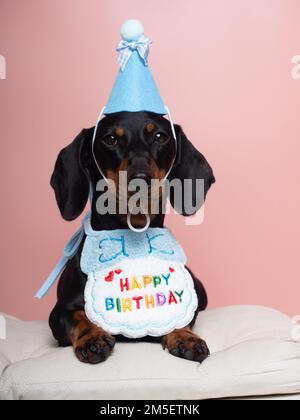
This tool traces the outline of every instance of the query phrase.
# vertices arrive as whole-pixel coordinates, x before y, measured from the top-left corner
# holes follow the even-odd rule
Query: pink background
[[[0,310],[28,319],[46,318],[55,301],[55,287],[43,301],[36,301],[33,296],[60,256],[63,245],[79,224],[79,220],[69,224],[61,219],[49,183],[49,179],[58,151],[72,140],[81,129],[93,125],[100,109],[105,103],[118,69],[114,49],[119,39],[119,27],[126,18],[136,17],[143,21],[148,35],[154,40],[150,57],[151,67],[166,103],[171,107],[176,122],[181,123],[194,144],[203,152],[213,166],[217,181],[207,198],[204,225],[186,228],[183,218],[172,216],[167,221],[186,249],[190,266],[204,282],[208,290],[211,306],[248,303],[273,306],[292,315],[300,313],[300,225],[299,218],[300,194],[299,190],[300,170],[300,81],[291,79],[292,57],[300,53],[300,1],[296,0],[155,0],[148,1],[132,0],[0,0],[0,53],[7,59],[7,80],[0,80],[1,158],[1,265]]]

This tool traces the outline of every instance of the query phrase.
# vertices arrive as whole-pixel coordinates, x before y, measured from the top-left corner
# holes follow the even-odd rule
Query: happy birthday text
[[[152,309],[166,305],[176,305],[182,303],[184,290],[170,290],[159,291],[159,288],[163,286],[169,286],[170,279],[172,273],[166,275],[165,274],[152,276],[148,275],[144,275],[139,278],[138,276],[134,276],[131,278],[119,278],[120,297],[105,297],[105,305],[106,311],[128,312],[132,312],[133,310]],[[135,295],[130,297],[121,296],[130,291],[135,291],[140,292]],[[147,288],[149,292],[147,294]]]

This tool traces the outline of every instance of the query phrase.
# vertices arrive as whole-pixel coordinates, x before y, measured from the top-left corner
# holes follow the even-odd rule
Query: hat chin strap
[[[96,158],[94,150],[94,146],[97,132],[99,124],[103,116],[106,107],[102,107],[101,111],[97,120],[93,134],[92,143],[92,153],[94,161],[99,172],[103,178],[108,184],[108,180],[103,172]],[[171,114],[169,109],[165,104],[165,108],[171,127],[171,129],[175,143],[175,153],[170,167],[163,180],[166,181],[172,170],[176,159],[178,147],[177,138],[176,133]],[[150,226],[151,222],[151,218],[147,212],[142,212],[146,219],[146,223],[144,227],[140,228],[135,228],[131,222],[132,214],[130,211],[127,215],[127,224],[130,230],[137,233],[142,233],[146,231]]]
[[[93,134],[92,143],[92,153],[94,161],[97,167],[100,174],[107,183],[108,183],[108,179],[107,178],[104,174],[97,160],[95,155],[94,148],[95,140],[98,128],[100,121],[104,114],[105,108],[104,106],[101,110],[101,111],[97,120]]]

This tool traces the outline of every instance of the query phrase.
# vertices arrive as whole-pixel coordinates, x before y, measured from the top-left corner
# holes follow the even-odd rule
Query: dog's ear
[[[60,151],[55,166],[50,183],[55,192],[56,200],[63,219],[70,221],[75,219],[81,214],[85,207],[89,196],[89,176],[87,168],[90,160],[90,151],[92,138],[93,128],[82,130],[80,134],[74,139],[72,143]]]
[[[178,202],[175,198],[174,188],[171,188],[170,193],[170,201],[175,210],[180,214],[187,216],[194,214],[203,206],[208,190],[215,181],[215,178],[211,167],[205,158],[193,145],[187,138],[182,129],[179,125],[175,125],[178,146],[177,149],[177,154],[174,166],[169,176],[169,180],[178,179],[181,181],[182,189],[182,196],[178,206]],[[203,180],[202,186],[205,191],[197,193],[197,180]],[[196,209],[191,213],[185,211],[185,203],[189,203],[189,205]],[[191,180],[191,188],[184,188],[184,180]]]

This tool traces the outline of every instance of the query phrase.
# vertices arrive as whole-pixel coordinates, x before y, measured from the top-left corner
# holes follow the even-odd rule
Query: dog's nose
[[[144,172],[137,172],[135,173],[129,173],[128,176],[128,181],[141,180],[145,181],[149,187],[151,184],[151,180],[152,178],[150,173]]]
[[[152,173],[150,162],[150,158],[149,158],[145,156],[135,156],[129,160],[129,164],[127,170],[128,182],[135,180],[142,180],[146,182],[149,187],[150,183],[151,185]]]

